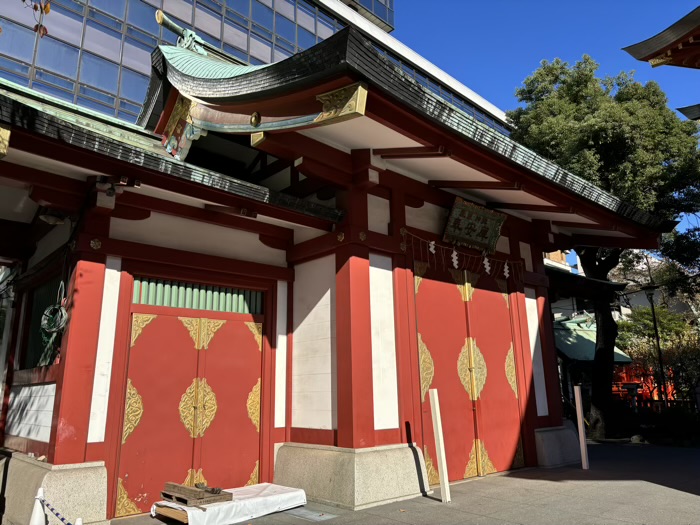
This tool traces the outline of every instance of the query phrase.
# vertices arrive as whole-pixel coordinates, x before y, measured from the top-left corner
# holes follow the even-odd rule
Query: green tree
[[[515,92],[521,107],[509,112],[508,117],[515,127],[512,138],[625,201],[665,219],[676,219],[683,214],[694,214],[700,211],[700,166],[698,150],[698,129],[694,122],[682,121],[667,106],[667,98],[655,82],[644,84],[634,81],[632,73],[621,73],[614,77],[597,78],[598,64],[588,56],[572,66],[558,59],[542,62],[539,68]],[[594,302],[597,331],[597,338],[592,381],[591,431],[595,437],[605,436],[605,419],[610,407],[614,349],[618,328],[609,309],[616,297],[599,296]],[[606,280],[610,271],[618,265],[623,250],[588,247],[576,247],[583,269],[588,277]]]

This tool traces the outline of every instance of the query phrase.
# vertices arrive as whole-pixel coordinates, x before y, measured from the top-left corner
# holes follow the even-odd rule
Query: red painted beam
[[[81,209],[86,200],[86,196],[77,194],[69,193],[37,186],[32,188],[29,195],[32,200],[38,204],[45,207],[58,209],[70,213],[76,213]]]
[[[619,228],[614,224],[583,223],[566,221],[552,221],[551,224],[558,227],[563,228],[585,229],[590,230],[597,230],[618,231]]]
[[[253,262],[236,260],[223,257],[207,255],[175,249],[165,248],[133,242],[106,238],[99,238],[101,245],[99,250],[94,250],[90,245],[90,241],[96,236],[88,234],[81,234],[78,238],[76,250],[87,253],[98,253],[104,255],[120,256],[125,258],[153,263],[188,267],[195,266],[201,270],[205,270],[248,277],[289,281],[294,280],[294,273],[292,269]]]
[[[284,132],[282,133],[266,133],[262,136],[253,134],[251,145],[276,157],[293,161],[301,157],[310,159],[345,173],[351,173],[352,162],[349,154],[318,141],[295,132]]]
[[[13,130],[11,148],[34,153],[40,152],[51,159],[83,167],[106,175],[121,176],[127,171],[144,184],[227,206],[245,207],[256,206],[261,215],[329,231],[333,228],[334,224],[330,221],[306,215],[300,212],[245,198],[195,182],[181,179],[134,164],[115,160],[89,150],[76,147],[40,136],[30,134],[22,130]]]
[[[619,216],[610,210],[591,202],[587,201],[566,189],[532,174],[529,170],[483,147],[469,142],[454,131],[441,127],[375,91],[370,91],[368,98],[367,116],[404,135],[422,144],[442,144],[451,154],[452,159],[501,181],[526,185],[528,192],[545,200],[568,206],[575,207],[577,214],[597,222],[613,222],[619,225],[620,230],[635,236],[646,236],[648,231],[634,222]]]
[[[135,191],[128,191],[120,195],[117,200],[118,204],[175,216],[188,218],[206,223],[229,227],[278,239],[291,243],[294,237],[294,233],[292,229],[266,223],[241,216],[232,215],[211,210],[199,208],[183,204],[140,194]]]
[[[87,183],[82,181],[50,173],[40,170],[5,161],[2,161],[2,170],[0,174],[0,178],[10,179],[30,186],[43,188],[70,193],[85,195],[87,188]],[[13,130],[13,138],[15,132]]]
[[[414,159],[437,158],[445,157],[450,155],[450,153],[446,151],[444,146],[422,146],[418,147],[381,148],[372,150],[373,154],[385,159]]]
[[[486,202],[486,207],[494,209],[501,209],[525,211],[539,212],[562,213],[571,214],[575,213],[573,209],[566,206],[544,205],[522,204],[514,203]]]
[[[434,187],[439,188],[473,189],[482,190],[520,190],[521,186],[519,183],[479,181],[440,180],[429,180],[428,184]]]

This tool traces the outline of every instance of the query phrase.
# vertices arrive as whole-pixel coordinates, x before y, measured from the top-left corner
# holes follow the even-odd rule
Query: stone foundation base
[[[2,525],[25,525],[29,522],[37,490],[43,486],[45,499],[73,524],[77,518],[82,518],[84,525],[107,525],[106,514],[107,476],[104,462],[96,462],[67,465],[53,465],[30,458],[24,454],[10,451],[0,451],[0,486],[4,489],[0,495],[2,507]],[[49,525],[63,525],[48,509],[46,513]]]
[[[541,467],[549,468],[575,464],[580,463],[581,459],[578,439],[576,433],[570,428],[565,426],[535,429],[535,436],[538,464]]]
[[[403,444],[360,449],[351,449],[328,446],[292,443],[285,443],[278,449],[275,467],[274,483],[281,485],[305,489],[308,500],[353,510],[358,510],[391,502],[420,496],[429,492],[426,470],[423,455],[419,449]]]

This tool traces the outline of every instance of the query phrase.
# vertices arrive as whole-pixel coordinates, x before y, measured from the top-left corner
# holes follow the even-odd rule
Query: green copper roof
[[[181,73],[188,76],[204,79],[225,79],[238,77],[267,67],[271,64],[255,65],[238,65],[230,62],[226,62],[216,57],[203,55],[187,49],[175,46],[164,46],[158,46],[164,57],[170,66],[175,68]]]
[[[568,320],[570,321],[561,321],[554,323],[554,334],[556,347],[568,357],[573,360],[582,361],[593,361],[595,356],[596,338],[596,327],[595,322],[588,327],[580,321]],[[631,362],[631,358],[616,346],[614,349],[614,362],[617,364],[625,364]]]

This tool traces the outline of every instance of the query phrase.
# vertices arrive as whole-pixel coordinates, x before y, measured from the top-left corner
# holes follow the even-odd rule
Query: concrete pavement
[[[527,469],[452,484],[452,502],[448,504],[439,503],[439,489],[434,495],[355,512],[310,503],[304,508],[272,515],[249,521],[250,525],[308,525],[314,522],[330,525],[370,524],[379,525],[504,525],[513,524],[532,525],[563,524],[590,525],[695,525],[700,524],[700,450],[642,445],[597,444],[589,447],[591,470],[583,471],[578,468]],[[157,521],[142,517],[136,519],[112,521],[116,525],[157,525]]]

